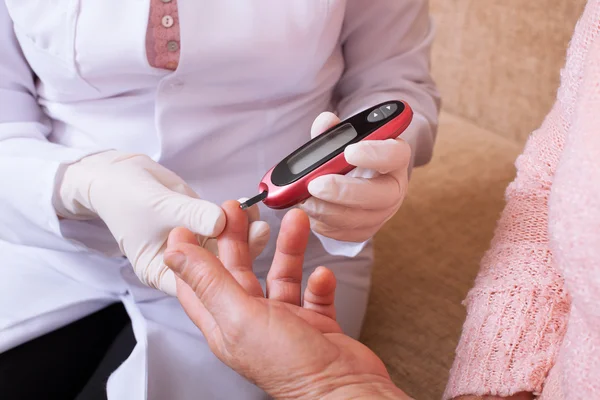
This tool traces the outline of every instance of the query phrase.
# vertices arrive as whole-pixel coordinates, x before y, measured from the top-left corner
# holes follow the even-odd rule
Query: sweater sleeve
[[[564,333],[570,305],[563,287],[563,279],[554,266],[548,243],[547,222],[547,204],[553,174],[560,155],[564,139],[561,105],[557,104],[539,130],[533,133],[524,152],[517,161],[518,175],[506,191],[507,204],[500,218],[491,247],[483,258],[480,272],[472,289],[466,298],[467,315],[444,399],[449,399],[462,395],[489,395],[508,396],[522,391],[540,393],[545,378],[553,363]]]
[[[52,132],[52,125],[38,104],[34,74],[24,56],[15,34],[5,2],[0,2],[0,93],[0,240],[30,246],[48,247],[50,242],[57,248],[68,251],[77,251],[80,247],[72,241],[63,240],[58,220],[52,202],[56,179],[62,166],[80,159],[92,152],[79,149],[75,149],[51,143],[47,138]]]
[[[517,175],[506,191],[507,203],[498,223],[491,247],[485,255],[474,287],[466,298],[467,316],[444,397],[450,399],[463,395],[488,395],[507,396],[520,392],[540,393],[547,375],[553,365],[564,336],[570,310],[570,299],[565,290],[563,278],[554,265],[548,237],[548,201],[554,175],[562,153],[566,135],[570,127],[588,48],[598,31],[590,3],[578,24],[567,54],[567,63],[561,74],[561,85],[556,102],[540,128],[531,135],[523,153],[517,160]]]

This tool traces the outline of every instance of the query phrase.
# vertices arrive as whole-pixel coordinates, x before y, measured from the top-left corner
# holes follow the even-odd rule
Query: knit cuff
[[[570,304],[566,294],[535,288],[511,288],[499,290],[472,290],[467,299],[468,316],[463,328],[462,336],[456,351],[456,356],[448,384],[443,399],[447,400],[466,395],[481,396],[486,395],[509,396],[519,392],[528,392],[539,394],[549,371],[553,365],[565,331]]]

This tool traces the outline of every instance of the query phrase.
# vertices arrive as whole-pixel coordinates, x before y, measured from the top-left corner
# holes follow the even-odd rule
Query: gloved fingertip
[[[250,227],[250,231],[256,230],[257,232],[263,230],[269,230],[269,224],[265,221],[259,220],[251,223]]]
[[[312,196],[319,197],[327,188],[329,186],[325,177],[319,177],[315,179],[311,181],[310,181],[307,187],[308,191]]]
[[[268,243],[270,238],[270,226],[264,221],[256,221],[251,224],[249,229],[248,240],[249,245],[252,259],[254,259],[260,255]]]
[[[212,236],[215,237],[221,234],[225,228],[226,222],[226,215],[223,209],[217,206],[218,208],[215,213],[211,213],[214,217],[213,227],[212,232],[213,233],[208,236]]]
[[[354,166],[358,166],[361,164],[361,160],[364,158],[365,154],[369,152],[370,145],[369,141],[364,141],[362,142],[355,143],[346,147],[344,151],[344,157],[348,163]]]
[[[257,221],[252,223],[249,229],[249,242],[268,242],[270,235],[270,226],[266,222],[262,221]]]
[[[321,113],[317,117],[314,121],[311,127],[311,137],[313,138],[319,135],[340,122],[340,120],[334,113],[326,111]]]
[[[160,282],[160,290],[165,293],[176,298],[177,294],[177,287],[175,273],[171,270],[167,269],[162,276]]]
[[[213,203],[202,200],[195,200],[195,203],[180,212],[181,214],[186,213],[182,218],[187,219],[186,224],[193,233],[209,237],[216,237],[222,233],[226,224],[226,215],[224,209]]]
[[[267,243],[266,241],[265,243],[257,244],[250,247],[250,256],[253,261],[257,259],[262,253],[266,247]]]
[[[360,147],[359,146],[360,143],[355,143],[348,145],[344,150],[344,155],[347,160],[348,157],[352,157],[357,151]]]

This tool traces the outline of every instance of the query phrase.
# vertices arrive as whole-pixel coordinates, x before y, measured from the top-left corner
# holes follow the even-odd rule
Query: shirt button
[[[162,19],[162,26],[166,28],[169,28],[173,26],[174,22],[174,21],[173,17],[169,15],[165,15]]]
[[[169,3],[173,0],[162,0],[163,3]]]
[[[168,51],[173,52],[177,51],[179,49],[179,45],[177,41],[170,41],[167,43],[167,47]]]
[[[177,62],[176,62],[171,61],[167,62],[165,66],[167,69],[174,70],[177,68],[178,64]]]

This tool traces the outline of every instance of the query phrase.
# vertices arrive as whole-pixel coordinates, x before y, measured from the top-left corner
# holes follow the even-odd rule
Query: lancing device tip
[[[259,202],[264,200],[267,196],[268,194],[268,190],[267,192],[266,190],[251,198],[240,204],[240,209],[244,210]]]

